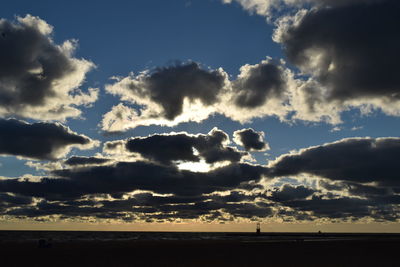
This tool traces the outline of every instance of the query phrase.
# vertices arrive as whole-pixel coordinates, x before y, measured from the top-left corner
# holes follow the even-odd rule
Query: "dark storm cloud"
[[[213,70],[208,70],[202,69],[198,63],[192,62],[188,62],[166,67],[160,67],[145,75],[137,77],[135,81],[129,84],[128,92],[143,97],[147,97],[152,101],[160,105],[164,112],[163,116],[168,120],[172,120],[182,113],[183,109],[183,104],[185,97],[191,101],[199,100],[205,105],[211,105],[217,102],[218,96],[225,84],[226,77],[221,71]]]
[[[79,111],[69,105],[81,105],[78,96],[73,104],[70,93],[83,81],[85,73],[94,65],[88,61],[72,58],[71,53],[76,45],[72,41],[61,46],[54,44],[50,36],[52,27],[39,18],[28,15],[23,18],[17,18],[18,22],[14,23],[0,18],[0,113],[6,115],[20,115],[25,117],[36,118],[46,117],[63,119],[66,117],[79,115]],[[94,98],[88,102],[94,102]]]
[[[152,207],[164,212],[169,211],[176,211],[180,209],[188,209],[197,210],[203,207],[203,210],[211,210],[223,208],[228,203],[253,202],[256,196],[250,195],[246,195],[240,192],[232,191],[228,195],[192,196],[181,196],[177,195],[169,196],[157,196],[150,193],[138,193],[127,199],[113,200],[114,201],[107,200],[90,203],[80,203],[80,201],[70,202],[66,202],[66,204],[75,205],[79,204],[86,205],[94,205],[95,203],[100,204],[105,208],[110,209],[115,209],[121,211],[128,211],[133,206],[148,207]],[[194,204],[197,206],[189,207]],[[180,206],[175,205],[180,203]]]
[[[5,193],[0,193],[0,215],[6,213],[11,207],[11,209],[16,208],[23,208],[28,205],[32,203],[32,199],[33,198],[24,196],[12,195]]]
[[[24,201],[0,207],[2,214],[23,218],[23,217],[37,218],[42,216],[58,215],[66,218],[93,217],[98,219],[173,221],[177,219],[221,220],[245,218],[250,220],[278,215],[289,221],[295,218],[299,220],[313,220],[319,218],[341,219],[359,219],[369,217],[376,220],[396,220],[399,217],[397,207],[400,204],[400,195],[395,195],[390,190],[382,191],[378,186],[353,185],[350,197],[322,191],[302,185],[293,186],[286,184],[269,192],[232,191],[227,194],[204,195],[218,191],[235,190],[241,183],[258,180],[267,172],[266,168],[247,164],[234,164],[205,173],[197,173],[178,169],[172,166],[156,165],[147,162],[121,162],[111,166],[95,166],[54,172],[60,176],[57,179],[42,178],[41,180],[33,182],[25,179],[6,179],[0,181],[0,200],[4,194],[5,197],[18,196]],[[133,195],[124,195],[135,190],[148,190],[154,193],[137,193]],[[37,203],[31,204],[31,197],[39,197],[43,199]],[[118,197],[111,200],[108,195]],[[173,195],[156,195],[154,193]]]
[[[224,203],[229,202],[253,202],[258,195],[257,194],[253,194],[249,195],[238,191],[232,191],[227,195],[221,195],[223,196],[217,195],[210,197],[215,201]]]
[[[95,157],[86,157],[78,156],[75,156],[71,157],[65,161],[64,160],[64,164],[71,166],[82,165],[97,165],[109,162],[110,160],[110,159]]]
[[[78,195],[69,199],[67,197],[55,199],[51,199],[51,195],[46,195],[50,197],[50,201],[44,200],[29,206],[23,205],[17,208],[6,211],[2,210],[3,214],[20,217],[38,217],[50,215],[59,215],[67,218],[88,217],[116,219],[127,219],[127,213],[131,216],[136,216],[136,219],[157,220],[197,219],[201,216],[207,216],[206,220],[223,220],[224,218],[219,211],[238,218],[245,218],[264,217],[271,216],[272,212],[270,206],[262,203],[254,203],[255,198],[258,196],[246,195],[240,192],[231,192],[227,195],[214,195],[206,196],[202,195],[184,196],[179,195],[165,196],[158,196],[151,193],[141,193],[135,194],[127,198],[112,200],[108,199],[98,200],[99,197],[106,197],[106,195],[94,194],[96,198],[81,200]],[[65,190],[72,189],[65,186]]]
[[[93,141],[87,137],[73,132],[63,125],[55,123],[35,123],[31,124],[21,121],[13,119],[0,119],[0,154],[5,155],[10,155],[26,157],[36,159],[45,159],[52,160],[64,155],[73,147],[88,148],[93,145]]]
[[[258,132],[250,128],[246,129],[244,129],[236,131],[233,133],[234,137],[234,141],[238,144],[242,146],[248,151],[254,150],[255,151],[260,151],[265,150],[269,148],[267,143],[265,143],[263,139],[264,135],[264,133],[262,132]]]
[[[358,220],[364,218],[380,221],[396,221],[399,216],[400,195],[395,193],[400,184],[396,181],[397,166],[396,162],[400,149],[400,138],[351,138],[315,147],[311,147],[298,152],[281,156],[267,167],[236,163],[204,173],[179,170],[175,165],[161,165],[149,162],[121,162],[105,166],[90,166],[54,171],[55,178],[43,178],[37,181],[31,181],[27,179],[0,179],[0,191],[6,197],[17,196],[26,198],[22,204],[8,204],[0,207],[1,213],[20,218],[28,217],[37,218],[49,215],[55,215],[67,218],[92,217],[99,219],[114,219],[126,221],[142,220],[147,221],[173,221],[179,219],[197,219],[207,221],[215,220],[220,221],[242,218],[251,220],[275,216],[282,217],[285,221],[325,219],[342,220]],[[312,188],[305,185],[291,185],[286,183],[278,188],[264,190],[251,181],[259,181],[263,177],[289,176],[307,173],[325,177],[319,184],[319,188]],[[151,192],[131,194],[125,194],[137,190],[146,190]],[[43,198],[40,202],[30,203],[32,197]],[[247,190],[235,191],[247,184]],[[230,192],[222,194],[216,192]],[[115,198],[110,200],[109,195]]]
[[[172,204],[184,204],[195,203],[204,201],[209,198],[205,196],[179,196],[175,195],[171,196],[157,196],[150,193],[139,193],[128,199],[132,203],[129,205],[146,206],[158,206]],[[123,205],[124,201],[128,201],[124,199],[124,200],[102,202],[106,207],[113,206],[117,207],[121,204]]]
[[[254,181],[251,181],[247,182],[242,182],[238,187],[238,189],[242,189],[247,191],[251,191],[255,189],[263,189],[264,187],[260,184]]]
[[[23,207],[32,203],[32,199],[31,197],[15,195],[4,193],[0,193],[0,213],[4,213],[7,209],[14,208],[19,208]]]
[[[8,211],[6,214],[11,216],[36,217],[52,215],[62,215],[66,217],[94,216],[101,218],[108,217],[111,212],[103,208],[95,207],[81,206],[83,207],[77,206],[68,205],[57,203],[52,203],[45,201],[40,201],[34,206],[29,207],[25,207]]]
[[[128,151],[138,153],[145,158],[165,164],[169,164],[173,161],[191,161],[196,162],[203,158],[208,163],[214,163],[220,161],[226,161],[237,162],[248,153],[237,151],[235,148],[224,145],[229,141],[228,135],[224,132],[216,128],[215,128],[207,134],[192,135],[185,133],[156,134],[146,137],[138,137],[127,140],[125,146]],[[119,147],[120,142],[119,141],[105,143],[105,151],[110,151]]]
[[[320,180],[319,183],[320,186],[330,191],[334,190],[337,191],[346,191],[353,195],[365,197],[374,197],[379,196],[392,195],[393,193],[393,189],[389,187],[383,187],[370,185],[366,185],[350,182],[343,182],[345,181],[337,182],[333,183],[326,180]]]
[[[88,217],[129,220],[139,219],[152,221],[156,220],[165,221],[163,220],[173,221],[177,219],[197,219],[201,217],[206,220],[225,220],[227,215],[232,219],[242,218],[253,219],[269,217],[276,215],[281,216],[288,220],[313,220],[319,218],[342,219],[357,219],[368,217],[378,220],[396,220],[399,214],[394,205],[400,204],[400,196],[390,195],[364,199],[356,197],[322,196],[313,196],[309,199],[305,198],[317,191],[303,186],[292,187],[288,185],[274,191],[273,197],[267,197],[260,194],[248,195],[238,192],[232,192],[228,195],[194,196],[157,196],[150,193],[139,193],[128,198],[113,200],[106,199],[102,200],[66,200],[48,202],[43,200],[31,206],[23,205],[17,208],[2,212],[8,215],[16,216],[37,217],[49,215],[60,215],[67,218]],[[262,202],[263,198],[273,202],[268,203]],[[272,207],[279,208],[277,214]]]
[[[196,218],[202,215],[208,214],[212,211],[221,210],[227,213],[232,216],[243,218],[262,217],[266,217],[271,215],[271,208],[264,206],[259,206],[253,203],[227,203],[211,201],[207,201],[203,202],[199,202],[192,205],[181,204],[179,205],[166,205],[158,207],[157,210],[165,214],[172,213],[173,218],[178,218],[183,215],[187,215],[185,217],[191,214],[190,218]]]
[[[381,220],[386,218],[388,220],[396,220],[400,214],[396,207],[400,202],[400,196],[391,194],[389,190],[383,191],[378,188],[374,191],[373,186],[365,186],[359,185],[359,190],[349,190],[352,196],[344,196],[330,193],[330,192],[322,194],[321,191],[301,185],[299,186],[294,186],[286,184],[280,188],[273,190],[271,195],[267,198],[279,204],[280,210],[279,215],[289,216],[288,220],[293,217],[297,218],[305,212],[312,212],[308,216],[302,219],[311,220],[317,218],[346,219],[350,218],[356,220],[365,217],[369,217],[376,220]],[[335,190],[342,189],[340,186],[333,189]],[[291,210],[287,210],[283,207],[291,208]],[[357,184],[353,184],[355,189]]]
[[[400,154],[400,138],[367,138],[349,138],[318,146],[303,149],[296,153],[283,155],[271,164],[270,176],[287,176],[305,173],[321,176],[332,180],[336,180],[365,183],[374,182],[383,185],[400,186],[398,174],[400,171],[400,166],[398,163],[398,158]]]
[[[304,13],[299,20],[292,24],[282,21],[276,32],[276,40],[282,44],[288,60],[306,73],[311,74],[327,91],[317,96],[313,95],[307,98],[308,103],[311,107],[315,101],[344,103],[352,100],[361,102],[355,104],[362,104],[369,100],[378,99],[389,102],[400,99],[400,85],[398,74],[400,35],[398,28],[400,21],[398,14],[400,10],[400,2],[396,0],[380,1],[351,1],[352,4],[335,6],[330,8],[322,8],[312,9]],[[333,3],[338,1],[324,1],[324,3]]]
[[[105,193],[110,194],[119,194],[129,192],[136,190],[149,190],[158,193],[169,193],[181,196],[199,196],[203,194],[234,189],[243,182],[254,180],[258,180],[266,173],[265,167],[246,164],[233,164],[204,173],[179,170],[172,165],[168,166],[155,164],[146,162],[120,162],[111,166],[98,166],[60,170],[53,173],[60,178],[43,178],[38,182],[34,182],[22,179],[23,180],[9,179],[0,181],[0,192],[7,192],[30,196],[40,197],[48,199],[75,199],[84,195]]]
[[[384,196],[393,195],[393,190],[392,192],[391,188],[366,185],[351,183],[347,183],[347,188],[349,193],[353,195],[368,197],[373,198],[373,197]]]
[[[30,204],[32,202],[32,198],[24,196],[12,195],[4,193],[0,193],[0,198],[1,204],[3,204],[20,205]]]
[[[296,209],[300,211],[312,211],[314,215],[320,217],[337,218],[341,219],[344,218],[353,217],[358,218],[371,216],[371,210],[369,207],[372,203],[371,201],[357,198],[353,198],[345,197],[334,199],[323,199],[314,195],[311,200],[296,200],[285,202],[285,205]]]
[[[316,190],[301,185],[299,186],[293,186],[289,184],[283,184],[282,188],[272,191],[271,199],[280,202],[290,201],[293,200],[304,199],[312,195],[315,191]]]
[[[219,220],[223,218],[219,210],[237,218],[243,218],[264,217],[271,216],[272,212],[271,208],[267,205],[252,203],[241,203],[242,200],[254,200],[249,196],[244,196],[237,192],[233,196],[221,197],[214,196],[188,197],[172,196],[164,197],[156,196],[150,193],[142,193],[136,194],[127,199],[93,201],[83,200],[59,202],[54,202],[40,201],[35,206],[25,207],[8,211],[7,215],[32,217],[36,217],[50,215],[60,215],[68,217],[73,217],[92,216],[98,218],[107,218],[122,219],[127,213],[132,214],[136,214],[140,219],[153,220],[197,219],[201,216],[211,216],[206,220]]]
[[[318,218],[345,219],[358,219],[368,217],[379,221],[383,220],[390,221],[396,221],[400,216],[398,205],[400,200],[400,196],[396,195],[370,198],[348,197],[343,197],[327,198],[320,196],[314,196],[310,199],[302,199],[286,201],[282,204],[287,207],[293,208],[298,212],[312,212],[312,215]]]
[[[284,95],[286,88],[286,77],[284,74],[282,69],[275,63],[267,61],[263,61],[262,63],[252,66],[246,65],[241,68],[241,75],[233,83],[233,90],[237,95],[234,100],[236,105],[240,107],[250,108],[255,108],[264,105],[270,98],[280,98]]]
[[[232,216],[236,217],[237,218],[249,218],[247,219],[256,218],[263,218],[272,216],[272,211],[270,207],[265,205],[260,205],[256,203],[234,203],[232,204],[222,204],[220,208],[225,212]]]
[[[129,139],[126,143],[126,149],[131,152],[140,153],[143,157],[163,163],[170,163],[175,160],[194,161],[199,161],[199,157],[194,154],[193,148],[194,138],[186,134],[182,133],[183,134],[173,134],[163,135],[157,134],[142,138],[140,137]]]

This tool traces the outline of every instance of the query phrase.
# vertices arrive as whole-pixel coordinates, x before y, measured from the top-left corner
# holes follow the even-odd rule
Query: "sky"
[[[400,146],[400,83],[398,79],[400,35],[398,31],[400,4],[394,0],[219,0],[56,1],[28,1],[16,0],[3,3],[0,13],[0,229],[211,231],[253,231],[259,221],[264,231],[314,231],[399,232],[400,185],[398,181]]]

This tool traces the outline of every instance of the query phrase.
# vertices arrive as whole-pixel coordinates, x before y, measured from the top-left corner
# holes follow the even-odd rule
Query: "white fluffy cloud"
[[[323,7],[309,10],[301,10],[294,15],[281,18],[277,23],[277,27],[274,34],[274,40],[282,45],[288,60],[300,70],[302,74],[310,78],[300,83],[294,94],[292,104],[296,113],[295,118],[314,121],[325,120],[331,123],[340,123],[340,112],[351,109],[358,109],[365,114],[378,109],[389,115],[400,116],[400,109],[399,84],[397,69],[399,56],[398,47],[400,43],[400,37],[397,28],[399,22],[398,13],[400,6],[398,1],[388,0],[350,1],[345,4],[342,0],[334,5],[328,1],[323,1],[332,7],[328,8]],[[358,23],[353,23],[356,17]]]
[[[242,122],[250,122],[254,117],[277,116],[284,121],[290,110],[289,102],[291,92],[296,85],[292,72],[284,66],[284,62],[279,62],[268,58],[257,64],[251,65],[247,64],[241,67],[239,76],[234,80],[228,80],[228,74],[221,69],[210,70],[201,69],[197,63],[193,63],[157,69],[153,72],[145,71],[140,74],[118,79],[115,83],[106,86],[107,92],[120,97],[125,103],[121,103],[113,107],[111,111],[105,114],[101,123],[102,131],[114,132],[123,131],[140,126],[158,125],[173,126],[183,122],[200,122],[215,113],[223,114],[231,119]]]
[[[227,4],[231,4],[232,2],[236,2],[240,4],[244,9],[256,14],[264,16],[270,16],[274,10],[279,9],[284,1],[282,0],[222,0],[223,3]]]
[[[101,124],[104,131],[124,131],[141,125],[145,126],[154,125],[173,126],[187,121],[199,122],[217,113],[245,124],[255,118],[274,116],[283,121],[297,120],[338,124],[342,122],[341,115],[346,110],[357,109],[364,115],[378,109],[389,115],[400,116],[399,85],[397,75],[399,37],[396,26],[399,3],[392,0],[333,1],[316,1],[280,0],[272,1],[250,0],[238,0],[245,8],[265,15],[285,5],[298,8],[308,3],[314,6],[310,9],[301,9],[297,12],[281,17],[275,21],[274,41],[281,44],[288,62],[297,69],[289,69],[283,60],[274,60],[268,57],[257,64],[245,64],[240,69],[240,74],[234,79],[228,79],[228,74],[221,69],[214,70],[203,68],[200,64],[192,62],[144,71],[140,74],[118,79],[115,83],[106,86],[107,92],[118,96],[126,103],[117,105],[105,115]],[[355,15],[364,25],[351,23]],[[373,19],[378,14],[386,14],[382,20]]]
[[[223,100],[217,107],[217,112],[242,123],[249,122],[253,119],[259,117],[275,116],[284,121],[291,110],[290,102],[292,91],[294,91],[297,85],[293,74],[289,69],[285,67],[284,62],[275,61],[270,58],[268,58],[255,65],[246,64],[240,68],[240,73],[236,79],[231,82],[229,91],[224,95]]]
[[[386,0],[220,0],[225,4],[230,4],[234,2],[240,4],[243,8],[251,13],[267,17],[269,19],[276,18],[275,14],[276,12],[286,8],[300,8],[305,5],[311,4],[315,7],[332,7],[343,6],[362,3],[371,4],[369,3],[382,2]]]
[[[195,62],[189,62],[171,66],[144,71],[138,75],[131,74],[130,76],[121,79],[115,78],[117,81],[113,84],[106,85],[106,91],[111,94],[119,96],[122,101],[136,105],[136,110],[122,104],[113,107],[111,111],[105,115],[101,124],[103,130],[110,131],[121,131],[141,125],[147,126],[155,124],[159,125],[172,126],[182,122],[192,121],[199,122],[205,119],[215,110],[215,106],[219,101],[221,96],[225,90],[228,82],[226,73],[221,69],[215,70],[205,69]]]
[[[53,27],[38,17],[27,15],[23,17],[17,17],[16,21],[11,22],[0,18],[0,116],[16,116],[44,120],[64,120],[68,117],[78,117],[81,113],[77,106],[89,105],[98,99],[98,90],[92,88],[83,93],[79,88],[84,81],[86,75],[95,65],[90,61],[73,57],[73,53],[77,46],[77,40],[68,40],[59,45],[54,43],[52,37]]]

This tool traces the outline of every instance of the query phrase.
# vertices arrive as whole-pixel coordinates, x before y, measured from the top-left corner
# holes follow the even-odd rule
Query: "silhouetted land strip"
[[[216,236],[235,236],[230,239],[219,238],[204,240],[187,239],[171,240],[119,239],[104,241],[85,239],[64,241],[52,240],[52,245],[48,247],[38,247],[38,241],[15,241],[9,240],[0,242],[1,266],[399,266],[399,259],[400,235],[396,234],[327,234],[283,233],[263,234],[261,239],[251,234],[226,233]],[[325,237],[318,240],[313,237]],[[242,238],[244,235],[251,238]],[[83,232],[82,236],[89,232]],[[163,236],[159,232],[157,236]],[[200,232],[197,236],[201,236]]]

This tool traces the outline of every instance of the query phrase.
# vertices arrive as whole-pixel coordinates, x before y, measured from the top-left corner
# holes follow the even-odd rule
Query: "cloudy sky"
[[[3,3],[0,18],[0,229],[66,229],[252,231],[256,222],[261,222],[265,231],[400,231],[398,224],[400,206],[400,163],[400,84],[399,80],[400,40],[400,2],[395,0],[231,0],[45,1],[39,2],[16,0]]]

